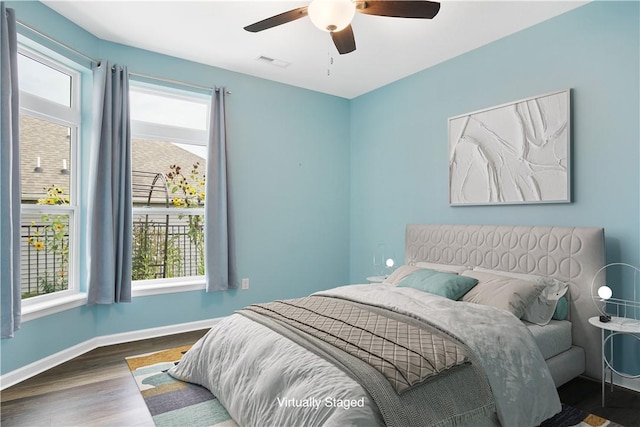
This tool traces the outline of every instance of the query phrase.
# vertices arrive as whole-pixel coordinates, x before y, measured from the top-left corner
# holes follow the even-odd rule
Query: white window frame
[[[80,244],[78,231],[80,227],[78,211],[79,201],[78,179],[80,167],[78,163],[79,155],[79,141],[81,122],[81,76],[79,72],[23,45],[19,45],[18,53],[50,67],[71,77],[70,96],[71,106],[68,107],[27,92],[20,92],[20,115],[25,115],[70,128],[70,188],[69,192],[70,206],[49,206],[21,204],[21,212],[25,213],[46,214],[61,214],[69,216],[69,253],[68,286],[67,290],[36,296],[22,300],[23,322],[46,314],[60,303],[76,306],[87,297],[80,293],[79,279],[79,252]],[[41,312],[36,316],[29,316],[36,312]]]
[[[206,130],[154,123],[138,120],[131,120],[131,129],[132,139],[147,139],[202,146],[206,147],[208,143],[211,108],[210,98],[200,92],[179,90],[161,86],[149,84],[132,80],[130,84],[130,90],[158,96],[202,103],[207,106]],[[132,297],[205,289],[205,275],[197,275],[172,278],[164,278],[132,281]],[[204,208],[161,208],[133,207],[133,215],[143,215],[148,213],[176,215],[180,214],[189,215],[204,215]]]
[[[206,120],[206,128],[203,130],[170,125],[160,124],[131,119],[131,128],[132,138],[163,140],[172,142],[189,144],[202,146],[206,146],[208,142],[209,128],[210,120]],[[130,83],[130,91],[139,92],[161,97],[170,98],[192,102],[198,102],[207,106],[207,118],[210,118],[211,108],[210,101],[202,94],[198,92],[193,92],[179,91],[168,88],[164,89],[160,86],[146,84],[132,80]]]

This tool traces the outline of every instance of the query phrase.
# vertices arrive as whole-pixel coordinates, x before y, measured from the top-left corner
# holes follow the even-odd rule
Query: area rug
[[[238,427],[226,410],[219,402],[205,387],[177,380],[170,376],[167,371],[177,363],[191,346],[184,346],[153,353],[126,358],[127,363],[143,398],[157,427],[203,427],[207,426],[224,427]]]
[[[176,365],[190,347],[185,346],[148,354],[130,357],[126,359],[128,365],[140,391],[157,427],[176,427],[180,426],[201,427],[207,426],[224,427],[237,427],[225,409],[213,395],[206,388],[177,380],[167,374],[167,370]],[[563,404],[561,413],[544,422],[540,427],[566,427],[570,426],[587,427],[624,427],[616,423],[567,405]]]
[[[588,427],[625,427],[616,423],[598,416],[568,405],[562,404],[562,411],[558,414],[542,423],[539,427],[563,427],[567,426]]]

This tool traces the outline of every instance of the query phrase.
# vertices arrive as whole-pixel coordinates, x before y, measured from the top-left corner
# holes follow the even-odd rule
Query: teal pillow
[[[564,320],[567,318],[568,312],[568,300],[563,296],[558,300],[554,313],[552,317],[555,320]]]
[[[441,296],[454,300],[458,300],[478,283],[477,279],[450,273],[440,272],[428,269],[422,269],[408,275],[396,286],[401,287],[409,287]]]

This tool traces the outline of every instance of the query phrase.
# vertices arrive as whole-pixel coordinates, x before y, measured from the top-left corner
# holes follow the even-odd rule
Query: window
[[[20,113],[21,208],[22,212],[21,229],[21,270],[22,298],[25,305],[77,291],[77,240],[75,231],[78,227],[77,220],[76,161],[80,119],[80,73],[22,46],[19,50]]]
[[[210,108],[208,96],[196,93],[180,91],[131,81],[130,93],[132,144],[133,230],[132,278],[135,286],[157,282],[168,282],[174,279],[197,278],[204,275],[204,210],[209,112]]]

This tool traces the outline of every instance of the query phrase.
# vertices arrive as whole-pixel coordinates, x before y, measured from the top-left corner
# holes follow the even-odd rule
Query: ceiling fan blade
[[[349,25],[342,30],[338,32],[331,32],[331,36],[334,43],[337,49],[340,54],[345,54],[355,51],[356,47],[354,35],[351,25]]]
[[[387,0],[366,0],[366,1],[356,1],[356,11],[365,14],[391,17],[431,19],[436,16],[440,8],[441,3],[423,0],[401,0],[397,1]]]
[[[257,32],[261,31],[284,24],[307,16],[307,7],[305,6],[282,13],[260,21],[250,25],[244,27],[245,30],[251,32]]]

